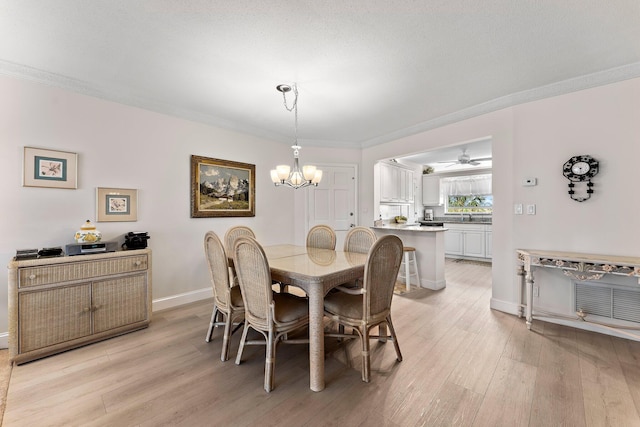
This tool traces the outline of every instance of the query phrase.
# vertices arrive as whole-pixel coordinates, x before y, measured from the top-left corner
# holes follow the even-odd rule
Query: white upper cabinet
[[[414,171],[386,163],[380,163],[380,202],[413,203],[414,199]]]
[[[438,206],[442,205],[441,195],[440,188],[440,177],[431,175],[422,175],[422,204],[425,206]]]

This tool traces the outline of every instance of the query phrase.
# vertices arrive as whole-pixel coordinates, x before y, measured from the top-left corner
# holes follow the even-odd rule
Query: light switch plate
[[[514,214],[517,215],[522,215],[523,213],[523,205],[521,204],[515,204],[514,207]]]
[[[531,177],[529,178],[524,178],[522,184],[524,186],[536,186],[537,184],[537,178]]]
[[[530,215],[535,215],[536,213],[536,205],[534,204],[530,204],[532,205],[527,205],[527,214]]]

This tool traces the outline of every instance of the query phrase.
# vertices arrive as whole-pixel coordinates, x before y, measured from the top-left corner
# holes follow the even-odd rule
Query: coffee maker
[[[424,213],[424,220],[427,221],[433,221],[433,209],[427,208],[425,208]]]

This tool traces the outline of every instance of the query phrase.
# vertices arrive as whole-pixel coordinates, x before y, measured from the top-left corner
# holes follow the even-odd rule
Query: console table
[[[143,249],[99,254],[57,257],[32,260],[12,261],[9,265],[9,348],[10,360],[19,364],[135,330],[147,327],[151,317],[151,250]]]
[[[586,281],[598,281],[606,275],[636,277],[640,286],[640,257],[629,257],[554,251],[518,249],[516,253],[519,266],[518,274],[522,277],[522,281],[526,286],[526,307],[525,312],[527,329],[531,329],[533,314],[533,290],[534,280],[533,269],[537,267],[559,269],[567,276],[575,280]],[[578,312],[577,316],[584,321],[587,314]]]

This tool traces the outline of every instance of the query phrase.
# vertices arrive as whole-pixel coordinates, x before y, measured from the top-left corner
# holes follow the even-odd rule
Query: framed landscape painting
[[[251,164],[192,155],[191,160],[191,218],[214,217],[255,217],[255,165]]]
[[[77,154],[75,153],[29,147],[24,147],[23,182],[23,186],[73,189],[77,189]]]
[[[97,213],[96,217],[98,222],[122,222],[137,221],[137,189],[103,188],[98,187],[96,192],[97,208]]]

